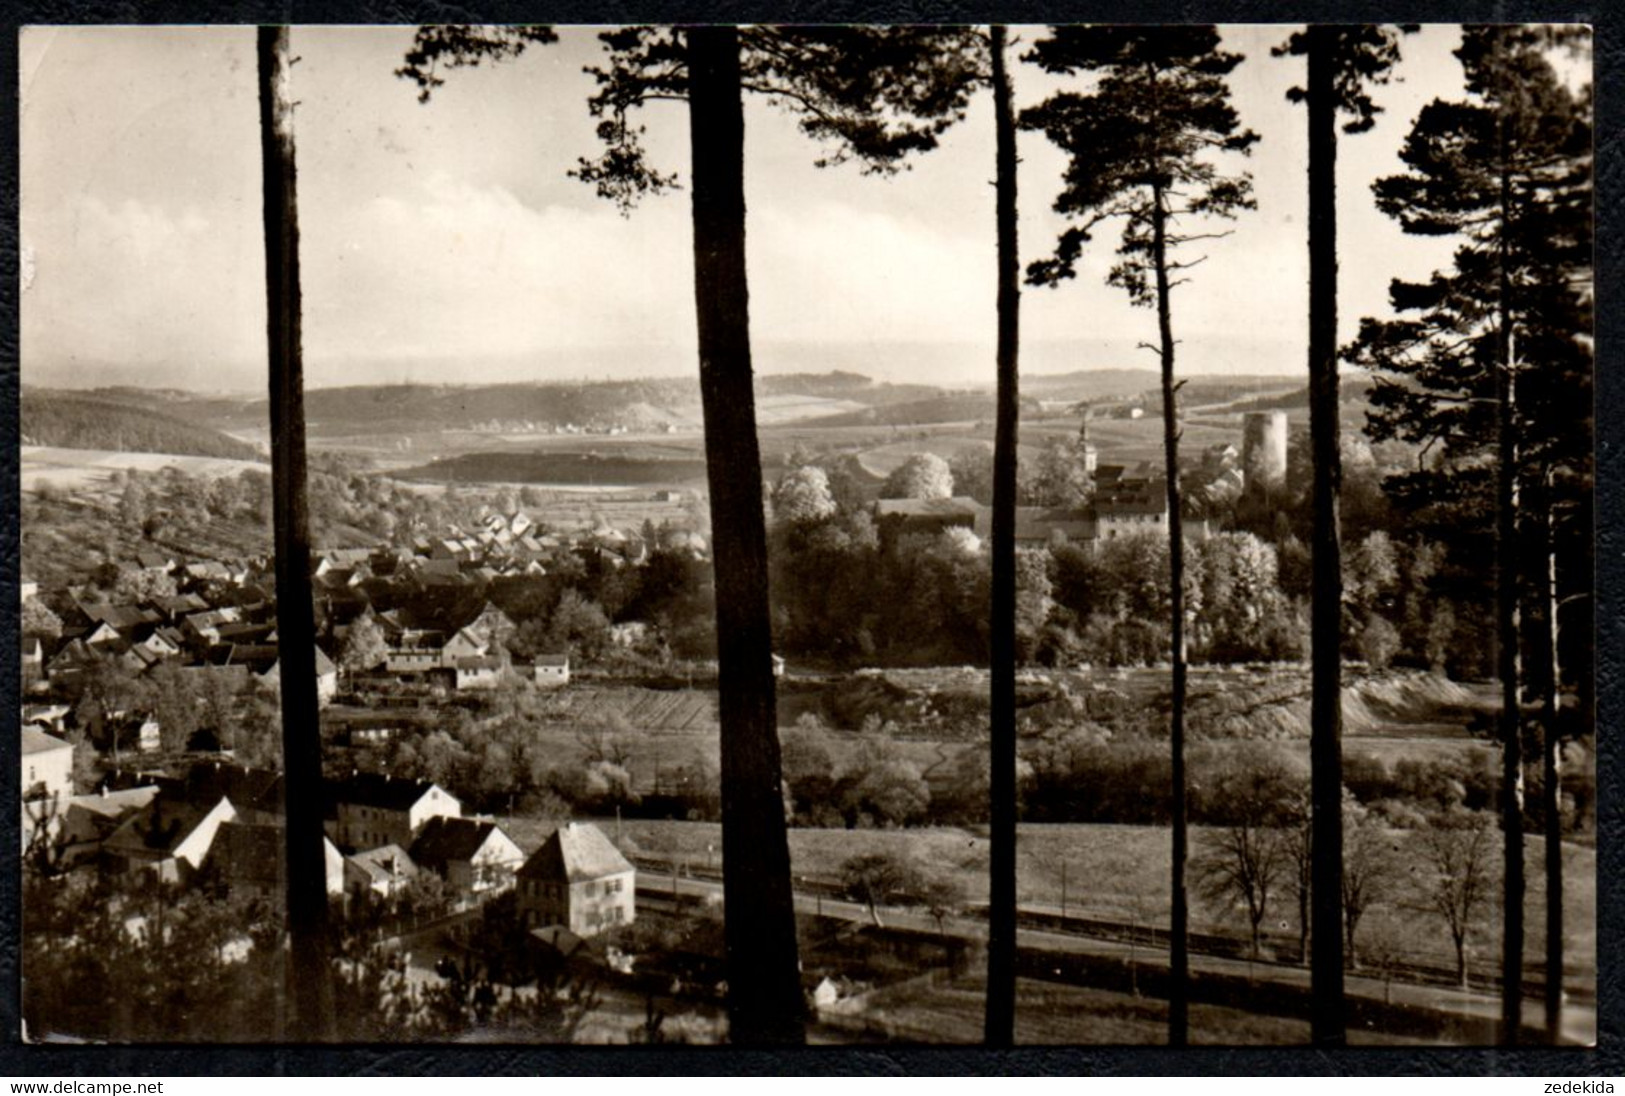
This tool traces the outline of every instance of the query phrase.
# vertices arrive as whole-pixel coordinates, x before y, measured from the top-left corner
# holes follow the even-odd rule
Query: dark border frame
[[[1625,39],[1603,0],[1502,0],[1481,6],[1466,0],[1350,0],[1293,4],[1278,0],[1094,0],[1086,5],[1039,4],[1029,0],[943,4],[917,0],[773,0],[769,3],[583,0],[488,0],[467,6],[409,0],[189,3],[182,0],[0,0],[7,20],[0,30],[0,516],[0,605],[18,604],[19,530],[18,27],[28,24],[173,23],[409,24],[453,21],[591,23],[706,21],[1009,22],[1081,21],[1262,23],[1337,22],[1585,22],[1596,27],[1598,169],[1597,446],[1597,726],[1614,727],[1622,707],[1620,587],[1625,550],[1620,523],[1625,497],[1621,483],[1622,407],[1615,334],[1622,296],[1614,276],[1622,243],[1620,71]],[[20,1043],[18,844],[0,835],[0,1073],[17,1076],[430,1075],[580,1077],[606,1075],[1187,1075],[1502,1075],[1575,1079],[1625,1075],[1620,1006],[1624,953],[1614,951],[1625,931],[1625,887],[1621,886],[1620,748],[1606,733],[1598,736],[1598,1045],[1596,1049],[1387,1049],[1078,1047],[997,1052],[974,1047],[810,1048],[775,1052],[720,1048],[229,1046],[28,1046]],[[19,809],[16,770],[19,668],[17,620],[0,623],[0,810],[8,834]]]

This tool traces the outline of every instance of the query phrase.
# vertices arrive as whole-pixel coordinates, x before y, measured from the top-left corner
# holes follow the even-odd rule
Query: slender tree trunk
[[[1175,348],[1171,325],[1170,289],[1167,262],[1165,190],[1160,182],[1153,186],[1152,226],[1160,347],[1167,506],[1168,510],[1171,685],[1170,716],[1172,853],[1171,862],[1169,1045],[1184,1046],[1188,1041],[1189,1003],[1188,912],[1186,877],[1188,834],[1185,753],[1186,650],[1183,589],[1184,559],[1178,448],[1177,386],[1174,380]]]
[[[1341,637],[1342,591],[1339,497],[1341,472],[1337,339],[1336,106],[1334,72],[1338,27],[1312,26],[1308,29],[1309,267],[1309,356],[1310,420],[1313,451],[1311,793],[1313,818],[1311,884],[1313,957],[1311,961],[1312,1041],[1315,1046],[1342,1046],[1346,1040],[1344,1005],[1344,959],[1339,929],[1343,864],[1341,720]]]
[[[749,335],[743,173],[744,130],[737,27],[707,26],[687,30],[696,310],[709,485],[712,502],[719,674],[725,939],[730,1039],[736,1044],[791,1044],[804,1042],[804,1014],[782,793],[768,592],[767,553]]]
[[[1561,670],[1559,612],[1552,475],[1549,469],[1544,473],[1540,532],[1545,571],[1542,594],[1545,656],[1542,668],[1542,803],[1546,881],[1546,915],[1544,1017],[1548,1041],[1555,1045],[1560,1042],[1564,961],[1564,917],[1560,759]]]
[[[1309,960],[1308,952],[1310,936],[1309,925],[1310,910],[1309,891],[1300,891],[1298,900],[1299,926],[1299,964],[1306,964]]]
[[[1502,1042],[1516,1044],[1521,1026],[1525,886],[1524,865],[1522,720],[1520,702],[1521,677],[1518,519],[1520,474],[1513,331],[1510,314],[1511,276],[1507,237],[1511,206],[1509,153],[1504,121],[1501,125],[1501,216],[1499,308],[1495,369],[1496,373],[1498,425],[1496,595],[1497,599],[1498,665],[1502,706],[1499,729],[1503,744],[1502,805],[1504,844],[1504,903],[1502,963]]]
[[[290,1035],[299,1040],[332,1039],[334,1022],[323,821],[323,791],[310,560],[302,370],[301,313],[294,126],[287,27],[259,27],[257,40],[266,270],[275,561],[284,765],[285,876],[290,952],[287,993],[293,1009]]]
[[[984,1039],[990,1047],[1010,1047],[1014,1038],[1016,933],[1015,563],[1014,542],[1018,417],[1019,268],[1017,232],[1015,132],[1011,88],[1005,64],[1005,27],[996,25],[989,28],[996,135],[997,326],[997,395],[992,524],[990,663],[990,863],[988,976]]]

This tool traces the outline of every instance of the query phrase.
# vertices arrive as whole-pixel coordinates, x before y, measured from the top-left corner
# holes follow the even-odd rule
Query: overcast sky
[[[649,200],[626,220],[565,171],[596,149],[583,66],[599,56],[594,31],[561,27],[561,42],[493,67],[454,71],[426,107],[394,72],[411,39],[410,28],[294,28],[307,383],[450,382],[669,374],[695,368],[688,193]],[[22,358],[24,383],[62,385],[121,383],[258,390],[264,386],[264,317],[254,40],[252,28],[74,28],[26,29],[21,42]],[[993,377],[994,271],[991,108],[985,93],[940,147],[891,180],[811,166],[818,153],[786,115],[756,101],[747,110],[747,200],[753,336],[759,370],[855,368],[889,380],[986,383]],[[1283,96],[1302,76],[1302,59],[1269,57],[1286,27],[1232,27],[1224,41],[1247,58],[1230,77],[1239,114],[1263,138],[1248,161],[1260,208],[1243,215],[1174,297],[1181,372],[1291,373],[1305,368],[1304,111]],[[1374,132],[1340,142],[1341,328],[1348,339],[1362,316],[1383,311],[1391,277],[1420,277],[1449,261],[1449,242],[1407,238],[1371,205],[1369,181],[1398,170],[1397,150],[1422,103],[1461,94],[1455,28],[1435,26],[1405,40],[1400,80],[1375,92],[1385,110]],[[1105,234],[1076,281],[1022,295],[1023,369],[1038,372],[1155,364],[1135,343],[1153,339],[1156,319],[1102,282],[1113,256]],[[1060,225],[1049,211],[1061,160],[1039,133],[1021,136],[1022,264],[1045,255]],[[686,172],[686,107],[660,102],[642,111],[657,166]],[[1014,66],[1018,107],[1039,101],[1049,84],[1032,66]]]

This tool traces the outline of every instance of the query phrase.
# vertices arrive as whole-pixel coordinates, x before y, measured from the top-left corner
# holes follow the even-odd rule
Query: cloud
[[[255,334],[263,330],[263,277],[258,242],[232,219],[197,207],[172,208],[131,198],[111,203],[94,194],[79,194],[58,202],[47,217],[23,218],[24,247],[32,254],[32,272],[22,306],[24,349],[35,347],[52,363],[125,361],[140,369],[162,364],[205,376],[223,363],[236,363],[260,353]]]
[[[747,233],[752,291],[753,333],[762,340],[857,342],[918,341],[982,341],[991,337],[995,277],[991,223],[986,234],[957,233],[873,209],[857,209],[841,203],[813,202],[797,209],[781,204],[754,209]]]
[[[307,344],[314,357],[465,354],[472,358],[585,345],[693,342],[691,259],[685,202],[655,202],[626,221],[609,209],[531,208],[501,186],[475,184],[440,174],[420,186],[351,203],[319,203],[313,208],[305,238]]]

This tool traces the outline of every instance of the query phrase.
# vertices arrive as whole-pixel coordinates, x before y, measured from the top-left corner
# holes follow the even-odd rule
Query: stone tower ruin
[[[1283,486],[1286,474],[1288,430],[1286,413],[1282,411],[1247,412],[1243,418],[1244,432],[1242,458],[1242,466],[1246,489],[1272,492]]]

